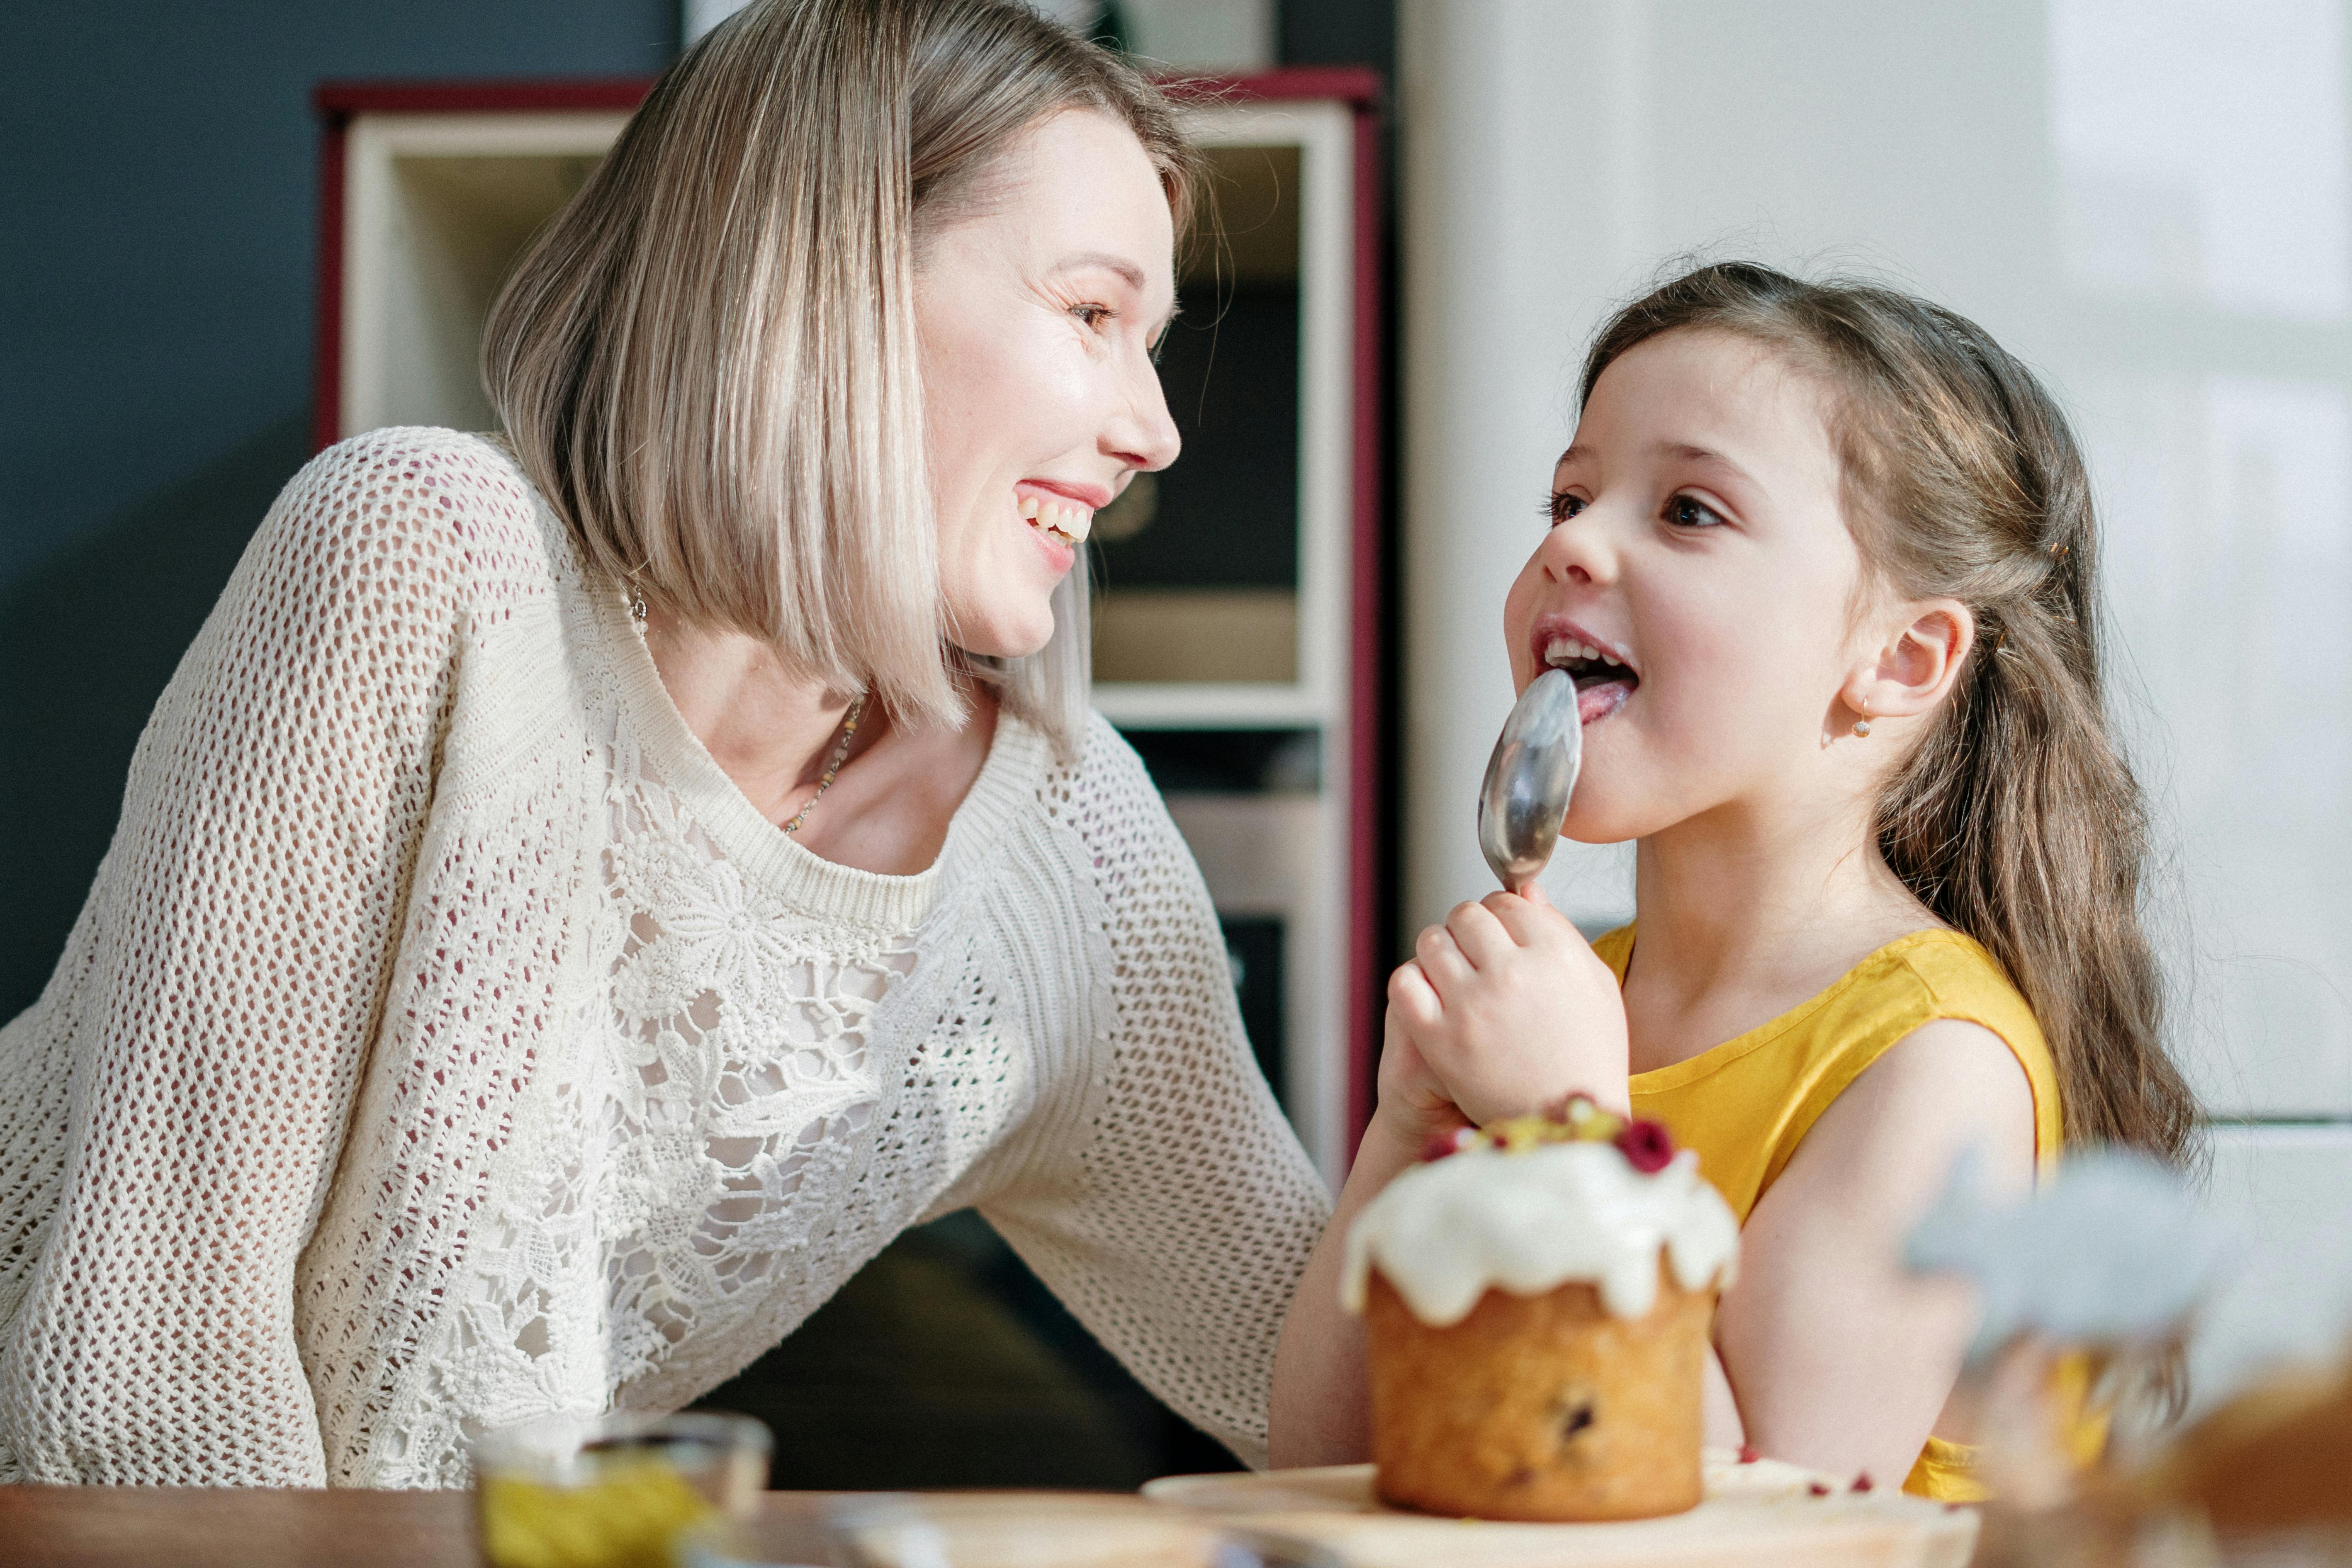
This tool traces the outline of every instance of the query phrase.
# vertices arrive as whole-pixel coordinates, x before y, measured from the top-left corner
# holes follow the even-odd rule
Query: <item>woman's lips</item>
[[[1039,552],[1050,573],[1058,577],[1071,571],[1076,561],[1076,546],[1061,534],[1046,531],[1033,524],[1027,529],[1028,536]]]

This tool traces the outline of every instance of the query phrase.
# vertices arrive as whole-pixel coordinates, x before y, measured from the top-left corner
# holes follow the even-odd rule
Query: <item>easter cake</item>
[[[1436,1513],[1522,1521],[1627,1520],[1681,1512],[1701,1501],[1702,1380],[1716,1297],[1735,1270],[1738,1227],[1727,1205],[1655,1122],[1622,1120],[1577,1096],[1559,1119],[1523,1118],[1455,1134],[1369,1203],[1348,1236],[1342,1302],[1366,1319],[1377,1492],[1385,1502]]]

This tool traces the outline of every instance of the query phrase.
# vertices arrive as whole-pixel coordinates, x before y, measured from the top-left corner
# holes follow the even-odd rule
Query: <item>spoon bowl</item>
[[[1479,797],[1477,828],[1481,852],[1507,891],[1519,892],[1538,877],[1553,852],[1581,766],[1581,727],[1574,682],[1565,670],[1551,668],[1538,676],[1518,698],[1490,755]]]

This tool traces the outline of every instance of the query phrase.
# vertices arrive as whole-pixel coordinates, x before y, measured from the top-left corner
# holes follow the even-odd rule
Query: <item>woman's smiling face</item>
[[[1049,595],[1074,564],[1095,512],[1119,493],[1136,472],[1166,468],[1180,447],[1151,356],[1174,309],[1172,221],[1166,195],[1144,147],[1121,122],[1087,110],[1055,113],[1026,135],[992,176],[982,209],[929,237],[916,283],[929,458],[937,510],[941,583],[951,641],[972,654],[1015,658],[1042,648],[1055,629]]]
[[[1522,689],[1549,664],[1566,664],[1579,679],[1585,763],[1565,831],[1586,843],[1634,839],[1719,807],[1756,799],[1818,767],[1839,692],[1855,664],[1854,611],[1863,563],[1841,508],[1840,471],[1820,386],[1746,338],[1685,329],[1644,341],[1612,362],[1595,384],[1571,446],[1555,467],[1550,528],[1510,590],[1504,616],[1517,688]]]

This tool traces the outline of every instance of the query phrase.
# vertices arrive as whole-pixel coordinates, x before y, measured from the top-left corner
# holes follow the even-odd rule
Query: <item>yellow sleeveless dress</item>
[[[2006,1042],[2029,1079],[2035,1110],[2037,1163],[2046,1175],[2059,1158],[2063,1125],[2054,1064],[2032,1010],[1986,949],[1958,931],[1927,931],[1902,937],[1870,954],[1830,987],[1781,1016],[1680,1063],[1631,1077],[1633,1112],[1665,1124],[1679,1145],[1697,1151],[1701,1172],[1718,1188],[1743,1226],[1757,1202],[1780,1174],[1811,1126],[1837,1096],[1893,1046],[1930,1019],[1959,1019],[1984,1026]],[[1939,1500],[1973,1502],[1985,1497],[1969,1447],[1930,1436],[1905,1484],[1906,1491]],[[1628,925],[1598,939],[1593,947],[1622,984],[1633,948],[1634,927]],[[2075,1423],[2084,1440],[2095,1445],[2104,1438],[2104,1423]]]

